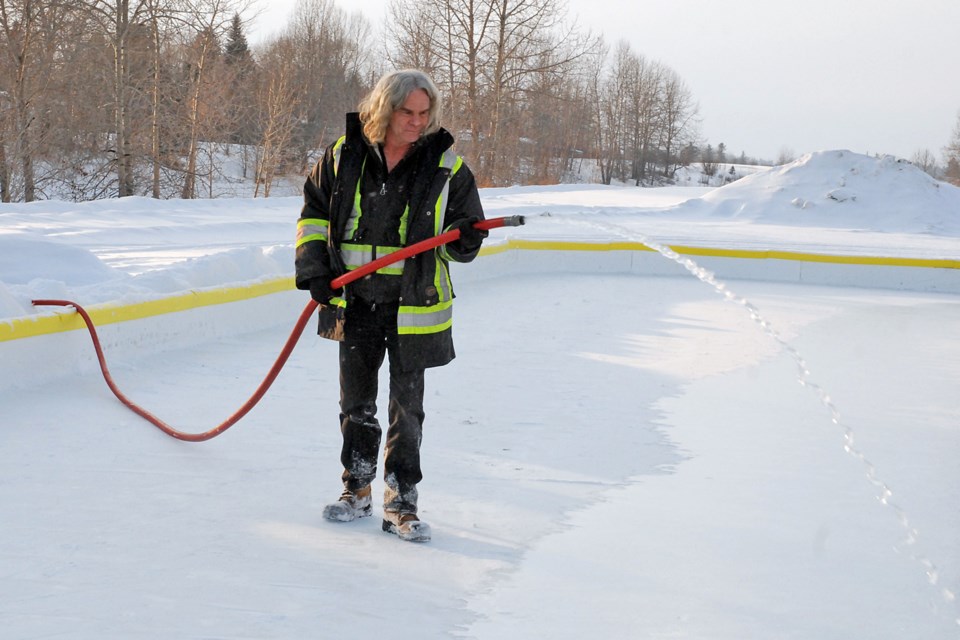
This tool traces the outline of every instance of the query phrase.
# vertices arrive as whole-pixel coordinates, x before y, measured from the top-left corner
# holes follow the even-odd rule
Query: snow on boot
[[[413,542],[425,542],[431,540],[431,532],[430,527],[427,523],[420,521],[416,514],[412,513],[401,513],[385,511],[382,526],[383,531],[397,535],[400,539]]]
[[[371,489],[369,485],[354,492],[345,489],[337,502],[325,506],[322,516],[328,520],[334,521],[347,522],[360,518],[370,516],[372,512],[371,503]]]

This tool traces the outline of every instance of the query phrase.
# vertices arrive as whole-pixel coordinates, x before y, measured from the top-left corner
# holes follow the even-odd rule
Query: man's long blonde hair
[[[406,69],[385,74],[377,83],[371,92],[361,101],[359,108],[363,131],[371,143],[382,143],[393,112],[403,104],[411,92],[421,89],[426,92],[430,100],[430,110],[428,123],[424,131],[424,135],[439,131],[442,108],[441,98],[438,89],[430,77],[423,72],[415,69]]]

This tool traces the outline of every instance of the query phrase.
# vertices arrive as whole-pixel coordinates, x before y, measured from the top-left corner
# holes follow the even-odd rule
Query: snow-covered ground
[[[421,516],[433,525],[433,542],[408,544],[381,532],[377,518],[346,524],[326,523],[318,514],[339,493],[336,346],[307,332],[264,400],[237,427],[204,444],[173,441],[118,403],[101,381],[86,333],[75,331],[0,340],[0,615],[5,637],[106,639],[395,637],[436,638],[942,639],[960,637],[960,479],[956,462],[960,453],[960,189],[937,183],[906,163],[834,151],[817,153],[723,187],[643,189],[576,185],[484,190],[487,216],[525,214],[526,227],[494,231],[480,260],[457,268],[456,361],[428,373]],[[65,311],[31,308],[31,298],[63,297],[96,308],[136,304],[181,293],[260,283],[290,275],[297,198],[263,200],[51,202],[0,206],[0,320],[16,334],[35,318]],[[271,365],[307,298],[301,291],[105,325],[100,330],[115,379],[129,396],[180,429],[200,432],[215,426],[248,397]],[[718,276],[635,247],[638,242],[675,246],[944,261],[942,268],[692,256]]]

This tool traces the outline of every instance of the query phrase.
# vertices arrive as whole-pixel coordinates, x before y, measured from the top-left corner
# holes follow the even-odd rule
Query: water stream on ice
[[[905,533],[903,540],[896,547],[898,551],[906,552],[924,571],[928,583],[934,588],[945,603],[955,611],[955,623],[960,626],[960,615],[956,614],[957,601],[955,592],[940,584],[939,569],[929,558],[915,550],[918,542],[918,531],[913,526],[905,510],[892,500],[893,492],[886,482],[881,479],[874,464],[855,444],[855,433],[850,427],[842,422],[839,411],[830,393],[812,378],[805,359],[797,349],[784,339],[753,303],[734,292],[711,272],[699,265],[693,260],[641,234],[614,224],[565,217],[563,220],[615,235],[628,241],[642,244],[683,267],[696,278],[709,285],[726,300],[743,308],[766,335],[775,341],[796,365],[798,383],[813,393],[829,414],[830,420],[842,433],[844,451],[859,462],[864,467],[866,478],[876,489],[878,502],[892,511]],[[528,221],[536,219],[528,217]]]

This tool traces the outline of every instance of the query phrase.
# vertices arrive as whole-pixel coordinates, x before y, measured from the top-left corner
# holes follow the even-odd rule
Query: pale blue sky
[[[686,81],[700,107],[702,136],[713,145],[724,142],[730,151],[774,159],[784,147],[797,155],[823,149],[848,149],[862,153],[889,153],[908,158],[919,149],[928,149],[938,157],[949,140],[960,112],[960,45],[956,44],[960,17],[960,0],[690,0],[568,0],[569,17],[582,27],[603,34],[610,45],[625,38],[636,52],[669,65]],[[346,10],[363,12],[379,30],[388,0],[334,0]],[[260,18],[265,28],[272,21],[281,22],[296,0],[270,0],[270,14],[279,18]]]

